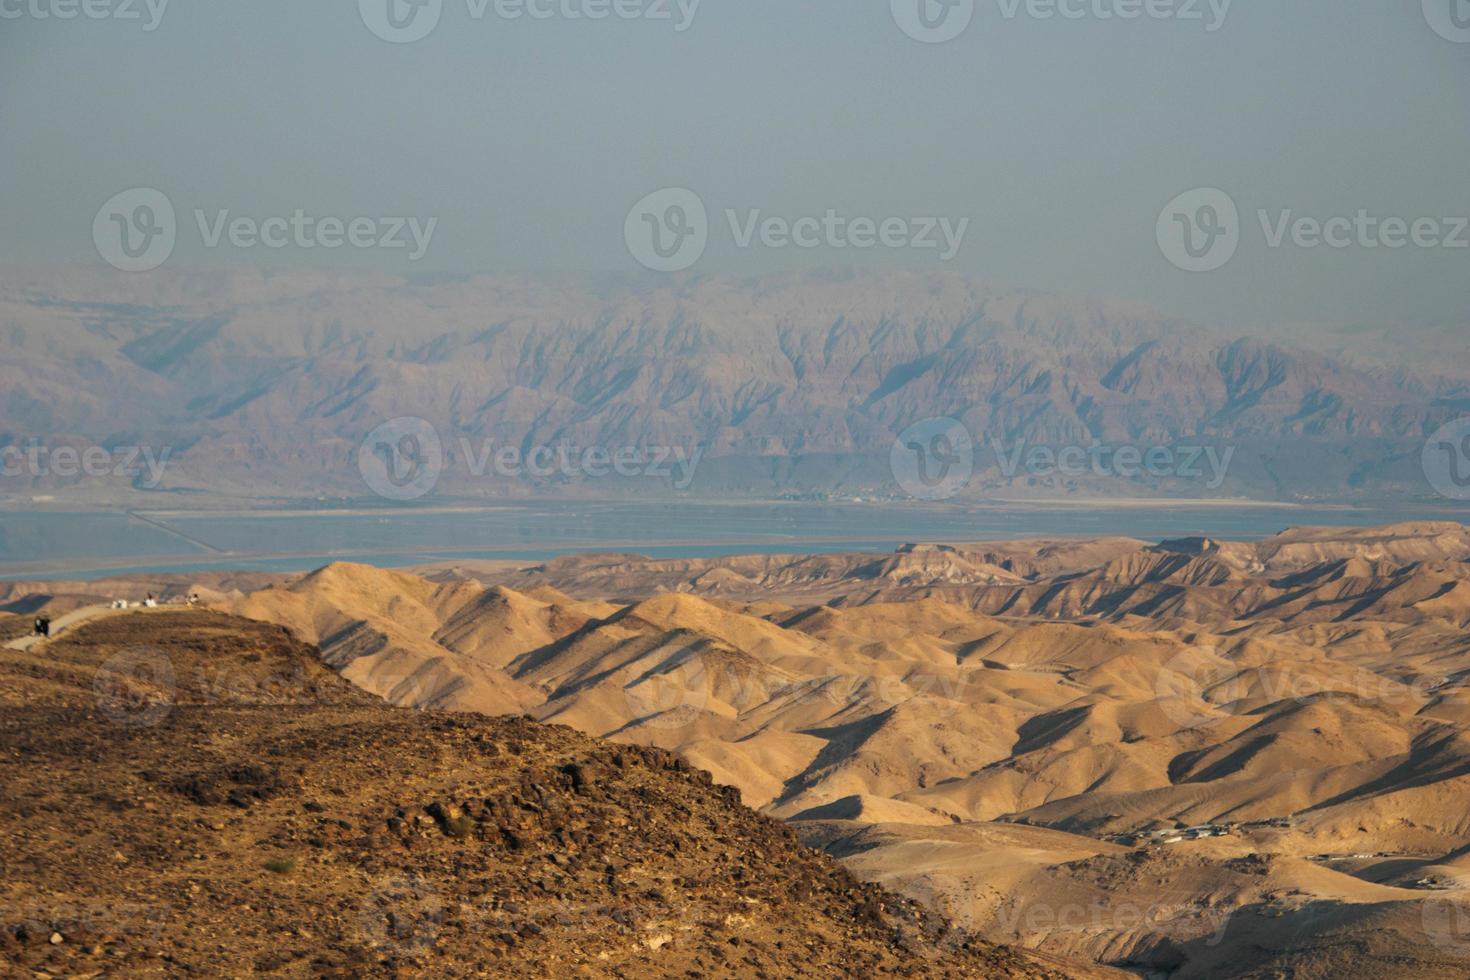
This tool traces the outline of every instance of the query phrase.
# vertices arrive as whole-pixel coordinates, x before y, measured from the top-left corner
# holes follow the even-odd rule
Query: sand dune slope
[[[1258,543],[1202,539],[913,546],[891,556],[782,556],[654,561],[630,555],[569,557],[533,567],[435,579],[338,566],[233,600],[234,611],[284,624],[320,644],[328,663],[359,684],[404,705],[530,714],[602,737],[677,750],[769,814],[792,821],[865,874],[949,910],[996,940],[1177,977],[1336,976],[1435,977],[1470,968],[1457,910],[1470,894],[1470,530],[1432,522],[1365,530],[1297,529]],[[1322,967],[1302,957],[1302,943],[1320,951]],[[1143,920],[1125,900],[1148,896]],[[1358,955],[1365,972],[1339,972]]]

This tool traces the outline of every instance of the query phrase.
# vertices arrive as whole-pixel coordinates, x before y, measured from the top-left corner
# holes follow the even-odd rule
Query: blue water
[[[958,542],[1040,537],[1124,535],[1152,541],[1196,535],[1252,540],[1301,524],[1367,526],[1406,520],[1452,520],[1470,517],[1470,509],[1388,508],[1361,509],[1240,507],[1076,508],[933,507],[893,504],[765,503],[563,503],[502,506],[470,512],[443,512],[408,508],[365,513],[321,511],[275,515],[169,514],[0,512],[0,579],[37,575],[34,563],[64,562],[64,567],[46,574],[83,578],[131,572],[229,569],[298,570],[346,559],[387,567],[466,559],[542,560],[564,554],[591,551],[628,551],[660,558],[705,557],[746,553],[796,554],[817,551],[890,551],[907,542]]]

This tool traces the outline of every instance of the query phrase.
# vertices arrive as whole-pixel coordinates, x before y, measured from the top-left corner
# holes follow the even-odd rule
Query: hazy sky
[[[702,0],[687,25],[680,4],[662,0],[526,0],[552,17],[508,19],[475,0],[444,0],[435,29],[414,43],[387,43],[366,22],[387,23],[387,0],[172,0],[151,32],[148,0],[0,0],[0,259],[101,263],[92,230],[99,208],[115,194],[138,186],[161,190],[178,212],[171,268],[238,263],[351,266],[397,272],[642,271],[624,240],[634,202],[666,186],[692,189],[708,210],[708,246],[693,271],[719,274],[841,264],[953,269],[1001,285],[1142,299],[1195,319],[1225,323],[1301,319],[1470,321],[1470,249],[1412,243],[1393,250],[1337,227],[1346,248],[1270,242],[1257,211],[1294,216],[1452,219],[1420,228],[1423,242],[1470,240],[1454,218],[1470,215],[1470,42],[1470,0],[1370,0],[1237,0],[1219,22],[1221,0],[1060,0],[1077,17],[1038,17],[1014,0],[977,0],[969,28],[947,43],[918,42],[918,1],[838,0]],[[334,248],[208,246],[196,218],[291,216],[298,208],[313,219],[389,219],[439,219],[420,261],[408,249]],[[725,210],[770,217],[902,218],[906,235],[923,231],[922,218],[970,219],[953,259],[937,226],[938,248],[835,248],[809,223],[817,248],[740,245]],[[1175,196],[1201,186],[1223,189],[1239,210],[1238,251],[1222,269],[1187,273],[1166,259],[1158,235],[1161,213]],[[421,27],[432,13],[395,0],[398,22]],[[79,10],[85,1],[95,13],[137,13],[138,19],[38,16]],[[927,0],[931,23],[953,28],[938,0]],[[1200,19],[1155,16],[1183,6]],[[1181,213],[1208,220],[1195,199]],[[600,9],[607,19],[568,18]]]

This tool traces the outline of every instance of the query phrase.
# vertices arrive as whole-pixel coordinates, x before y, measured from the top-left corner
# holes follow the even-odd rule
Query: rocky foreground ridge
[[[37,652],[0,651],[0,972],[8,976],[215,976],[259,972],[288,976],[898,976],[1052,978],[1074,975],[960,933],[922,906],[856,880],[830,857],[799,844],[790,830],[741,806],[738,793],[662,749],[609,744],[529,721],[396,709],[355,689],[321,665],[318,652],[276,627],[212,613],[172,610],[121,614],[87,624]]]

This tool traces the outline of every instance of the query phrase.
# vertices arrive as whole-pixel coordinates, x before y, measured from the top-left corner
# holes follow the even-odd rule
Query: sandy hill
[[[1356,614],[1347,596],[1366,597],[1419,565],[1431,565],[1440,585],[1464,573],[1458,566],[1470,557],[1470,530],[1453,523],[1415,522],[1380,528],[1299,528],[1255,543],[1185,539],[1154,545],[1124,537],[1091,540],[907,546],[894,555],[741,556],[709,559],[648,559],[633,555],[575,555],[520,569],[488,570],[481,578],[522,591],[547,584],[582,598],[636,600],[665,591],[756,601],[778,597],[787,603],[845,605],[935,597],[990,613],[1058,618],[1146,616],[1206,619],[1271,614],[1301,591],[1295,575],[1333,573],[1357,583],[1356,591],[1337,596],[1335,610],[1305,609],[1305,619]]]
[[[1177,971],[1177,976],[1334,976],[1358,954],[1368,976],[1451,976],[1470,951],[1412,918],[1470,898],[1456,860],[1466,845],[1470,653],[1470,533],[1458,525],[1426,523],[1375,529],[1295,529],[1258,543],[1186,538],[1154,545],[1125,540],[905,547],[898,555],[696,560],[570,560],[500,576],[525,588],[541,581],[578,596],[615,583],[618,596],[691,595],[737,602],[720,616],[753,615],[816,644],[799,657],[768,633],[690,615],[680,626],[713,632],[749,658],[799,674],[798,683],[699,712],[700,695],[654,732],[631,725],[616,735],[681,748],[742,789],[747,800],[804,827],[909,827],[900,843],[861,850],[832,844],[860,872],[939,905],[959,900],[963,917],[1013,941],[1122,966]],[[1119,896],[1177,877],[1176,908],[1151,924],[1120,924]],[[1104,857],[1122,840],[1130,861],[1091,880],[1067,870],[1080,840]],[[1092,928],[1056,928],[1044,912],[1099,905],[1117,914]],[[993,829],[1018,823],[1081,836],[1013,840]],[[1309,967],[1284,935],[1319,944],[1323,967]],[[1006,841],[996,849],[953,838],[961,831]],[[562,708],[568,718],[596,716],[590,703]],[[1221,914],[1235,927],[1212,942]],[[658,601],[704,609],[683,597]]]
[[[830,841],[854,869],[932,903],[964,899],[965,917],[1012,943],[1121,968],[1205,976],[1270,976],[1273,969],[1304,970],[1270,922],[1318,937],[1327,963],[1356,941],[1389,958],[1416,943],[1470,966],[1470,949],[1404,931],[1413,911],[1470,904],[1470,642],[1470,539],[1459,525],[1411,524],[1377,529],[1297,529],[1258,543],[1189,538],[1152,545],[1124,540],[907,547],[895,556],[837,555],[650,560],[631,555],[574,556],[526,568],[423,577],[340,565],[229,601],[230,610],[290,627],[344,677],[400,705],[526,715],[620,743],[677,751],[769,815],[811,827],[907,828],[899,841],[860,852]],[[1080,907],[1177,877],[1180,908],[1166,924],[1058,929],[1042,911]],[[1261,921],[1211,945],[1214,911]],[[1397,973],[1375,958],[1376,977],[1432,976],[1437,962],[1421,957]],[[1381,920],[1394,938],[1376,947],[1357,930]]]
[[[960,933],[925,907],[854,878],[825,853],[802,846],[788,829],[741,806],[736,793],[663,750],[610,745],[528,721],[396,709],[353,688],[321,665],[319,653],[278,628],[211,613],[185,611],[99,619],[34,654],[0,650],[0,828],[6,872],[0,887],[0,974],[34,976],[220,975],[256,972],[290,976],[871,976],[883,974],[991,978],[1102,977],[1105,972],[1038,961]]]
[[[542,701],[540,695],[501,673],[497,659],[473,656],[483,645],[474,629],[465,629],[453,616],[471,603],[485,603],[481,587],[464,580],[433,582],[416,576],[359,565],[334,564],[287,584],[276,585],[223,604],[223,608],[247,617],[285,625],[304,641],[320,645],[328,663],[361,687],[398,705],[477,711],[493,715],[518,713]],[[450,623],[452,633],[471,647],[472,654],[457,656],[435,638]],[[531,629],[532,618],[509,615],[498,625]],[[532,632],[529,643],[544,639],[539,632]],[[492,621],[484,629],[496,629]]]
[[[457,653],[478,659],[494,667],[503,668],[521,654],[544,647],[584,626],[590,620],[608,617],[619,608],[608,603],[579,603],[548,587],[523,594],[500,586],[486,591],[453,611],[434,632],[434,641]]]

